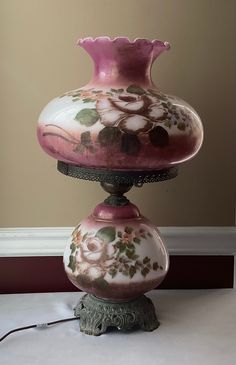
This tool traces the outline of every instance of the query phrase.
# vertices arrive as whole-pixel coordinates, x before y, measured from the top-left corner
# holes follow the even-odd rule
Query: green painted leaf
[[[157,90],[150,89],[146,90],[153,96],[157,96],[156,97],[158,96],[158,92],[155,91]]]
[[[135,254],[135,251],[133,250],[126,249],[126,255],[129,259],[133,259]]]
[[[83,104],[84,103],[94,102],[94,99],[89,98],[85,98],[81,100],[83,100]]]
[[[135,250],[135,248],[134,244],[130,243],[128,243],[127,246],[128,249],[131,250]]]
[[[125,251],[126,247],[126,244],[124,242],[120,241],[119,240],[116,244],[116,248],[117,246],[118,248],[121,253]]]
[[[140,244],[141,243],[141,239],[137,237],[135,237],[133,238],[133,242],[137,243],[135,244]]]
[[[102,93],[102,90],[93,90],[92,93],[97,94],[98,93]]]
[[[91,136],[90,131],[85,131],[87,132],[83,132],[81,135],[81,144],[85,146],[89,146],[91,143]]]
[[[80,233],[82,232],[79,230],[79,229],[81,225],[82,224],[78,224],[74,229],[71,235],[73,237],[75,234]]]
[[[82,100],[81,99],[77,97],[75,98],[73,98],[72,101],[75,102]]]
[[[123,263],[123,256],[119,258],[119,262],[122,263]]]
[[[72,253],[74,253],[76,250],[76,245],[72,242],[70,246],[71,252]]]
[[[180,121],[177,125],[177,128],[182,131],[185,131],[186,127],[185,123],[181,122]]]
[[[85,147],[86,149],[92,153],[95,153],[96,151],[95,147],[92,145],[91,136],[90,132],[88,131],[81,133],[81,145]]]
[[[166,120],[164,123],[165,126],[169,128],[171,128],[172,124],[170,120]]]
[[[79,285],[81,285],[82,289],[83,287],[87,288],[91,286],[91,280],[89,276],[84,274],[79,274],[78,276],[77,274],[76,280]]]
[[[96,123],[99,119],[99,115],[96,109],[83,109],[79,111],[75,117],[75,121],[76,119],[81,124],[89,127]]]
[[[150,258],[149,258],[146,256],[143,260],[143,264],[146,264],[150,262]]]
[[[159,266],[157,262],[154,262],[153,265],[153,270],[156,271],[157,271]]]
[[[146,276],[150,271],[147,267],[145,267],[141,270],[141,273],[145,278]]]
[[[121,238],[122,238],[122,232],[118,231],[117,234],[118,237]]]
[[[120,92],[124,92],[124,89],[122,88],[118,89],[117,88],[117,92],[122,93]]]
[[[128,276],[129,274],[129,270],[123,270],[121,271],[124,276]]]
[[[87,231],[83,236],[82,239],[82,241],[85,241],[86,237],[87,239],[88,233]]]
[[[139,257],[140,256],[135,254],[133,257],[133,260],[137,260]]]
[[[131,279],[135,274],[136,272],[136,270],[135,266],[132,265],[129,270],[129,275]]]
[[[127,92],[136,94],[141,95],[145,94],[147,92],[144,89],[136,85],[130,85],[126,90]]]
[[[141,148],[141,143],[139,139],[136,135],[127,133],[124,133],[121,138],[121,152],[125,153],[125,154],[134,156],[138,154]]]
[[[100,278],[95,278],[97,279],[93,280],[93,284],[102,289],[108,288],[106,287],[109,286],[108,282],[102,277],[98,277]]]
[[[151,142],[153,146],[157,147],[162,148],[166,147],[169,143],[169,135],[167,131],[162,127],[160,126],[155,126],[149,133],[149,137]]]
[[[72,150],[75,152],[81,154],[85,151],[85,147],[83,145],[79,144],[77,144],[77,146]]]
[[[96,233],[96,237],[97,237],[103,240],[108,243],[114,241],[116,236],[116,231],[115,227],[111,226],[107,226],[102,228]]]
[[[152,89],[148,89],[148,92],[152,95],[156,97],[160,100],[164,101],[168,101],[168,97],[164,94]]]
[[[70,255],[69,259],[69,263],[68,266],[72,271],[73,272],[75,271],[76,267],[76,260],[74,255]]]
[[[118,143],[120,140],[121,135],[121,131],[117,128],[116,127],[112,127],[106,126],[99,132],[98,136],[98,140],[101,145],[102,146],[104,147],[113,145],[114,143]]]
[[[74,101],[74,99],[78,99],[76,100],[81,102],[81,95],[82,94],[78,93],[74,95],[72,95],[72,101]]]
[[[117,269],[113,268],[111,268],[108,272],[112,277],[113,279],[115,277],[117,273]]]
[[[134,229],[132,227],[128,226],[127,225],[124,229],[124,230],[127,234],[131,234],[132,233]]]
[[[95,147],[92,145],[88,146],[87,145],[87,149],[92,153],[95,153],[96,151]]]

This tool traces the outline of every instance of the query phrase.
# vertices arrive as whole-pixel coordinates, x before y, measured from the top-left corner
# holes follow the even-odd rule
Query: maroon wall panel
[[[232,288],[234,284],[234,256],[172,256],[170,259],[170,269],[163,283],[158,288],[165,289],[198,289],[221,288]]]
[[[73,291],[77,290],[68,280],[63,268],[62,257],[0,257],[0,293],[17,293]],[[170,268],[167,277],[159,288],[164,289],[183,289],[218,288],[229,288],[233,287],[234,260],[233,256],[170,256]]]

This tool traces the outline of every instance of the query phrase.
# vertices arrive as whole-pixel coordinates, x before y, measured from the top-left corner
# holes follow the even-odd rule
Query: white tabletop
[[[50,364],[63,365],[81,364],[106,365],[148,365],[236,365],[236,291],[232,289],[221,289],[219,290],[184,290],[153,291],[148,294],[155,304],[161,325],[158,329],[151,333],[139,331],[130,333],[113,332],[96,337],[90,336],[80,333],[78,321],[68,322],[50,327],[46,329],[31,329],[13,334],[0,343],[0,365],[46,365]],[[0,296],[0,337],[11,329],[22,326],[56,320],[73,316],[72,310],[82,293],[74,293],[13,294]]]

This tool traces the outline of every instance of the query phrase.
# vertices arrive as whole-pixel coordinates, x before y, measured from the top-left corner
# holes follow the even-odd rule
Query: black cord
[[[55,324],[60,323],[61,323],[74,320],[78,320],[78,317],[71,317],[73,318],[68,318],[59,320],[46,323],[36,324],[23,327],[21,327],[14,329],[10,331],[0,338],[0,342],[2,341],[11,334],[15,332],[16,332],[28,329],[34,328],[38,328],[43,329]]]

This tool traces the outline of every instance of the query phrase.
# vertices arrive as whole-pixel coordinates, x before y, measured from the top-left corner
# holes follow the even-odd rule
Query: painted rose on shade
[[[144,115],[147,111],[147,107],[151,104],[151,100],[146,96],[139,95],[131,96],[127,93],[123,93],[114,97],[107,98],[103,98],[97,101],[96,107],[101,119],[101,123],[105,126],[110,126],[119,128],[121,132],[134,134],[145,133],[152,129],[153,125],[152,122]]]

